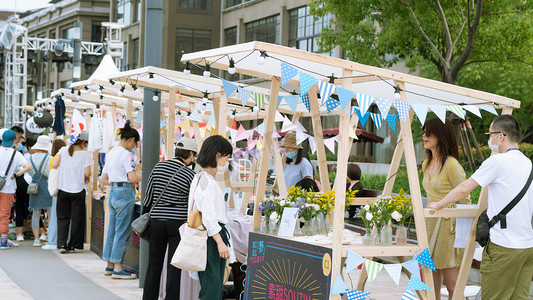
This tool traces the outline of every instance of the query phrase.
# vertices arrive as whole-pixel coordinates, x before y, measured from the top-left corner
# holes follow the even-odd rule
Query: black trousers
[[[220,257],[217,244],[213,237],[208,237],[207,242],[207,263],[205,271],[198,272],[199,279],[201,288],[199,294],[199,300],[222,300],[223,296],[224,276],[226,263],[226,259]],[[218,224],[222,227],[219,233],[224,243],[229,246],[229,234],[224,224]]]
[[[85,189],[78,193],[67,193],[59,189],[56,209],[57,213],[58,238],[57,243],[57,247],[60,248],[66,247],[70,249],[74,248],[79,249],[83,249],[85,233],[86,214],[85,207],[85,196],[86,194]],[[70,241],[67,242],[69,231],[69,226],[71,229]]]
[[[24,176],[16,177],[17,188],[15,193],[16,197],[15,210],[15,218],[17,227],[23,227],[24,223],[24,220],[26,220],[28,215],[29,197],[27,193],[28,184],[24,178]]]
[[[186,221],[174,220],[160,220],[152,219],[150,226],[149,249],[149,263],[145,280],[143,295],[143,300],[159,300],[159,295],[161,274],[164,262],[166,248],[168,243],[168,257],[167,270],[166,293],[166,299],[180,299],[181,270],[171,265],[170,262],[174,254],[181,239],[179,232],[179,227]]]

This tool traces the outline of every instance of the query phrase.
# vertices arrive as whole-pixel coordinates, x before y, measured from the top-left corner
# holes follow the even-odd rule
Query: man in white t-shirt
[[[530,286],[533,275],[533,227],[531,222],[533,213],[533,185],[531,185],[524,196],[506,216],[506,226],[502,226],[501,220],[490,229],[490,240],[485,247],[483,254],[481,266],[482,282],[482,299],[528,299]],[[488,188],[488,199],[487,214],[489,219],[500,213],[505,206],[510,203],[526,184],[532,168],[532,161],[517,149],[520,135],[518,120],[510,115],[502,115],[494,118],[487,134],[489,141],[489,148],[498,154],[489,157],[471,177],[459,185],[440,201],[429,204],[428,208],[440,209],[463,198],[479,185]]]

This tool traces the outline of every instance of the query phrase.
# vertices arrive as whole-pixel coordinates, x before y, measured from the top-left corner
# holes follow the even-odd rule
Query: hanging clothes
[[[55,107],[55,117],[53,126],[53,130],[55,131],[58,136],[64,134],[65,132],[64,122],[65,116],[65,110],[66,110],[64,101],[60,98],[62,97],[58,97],[56,98]]]

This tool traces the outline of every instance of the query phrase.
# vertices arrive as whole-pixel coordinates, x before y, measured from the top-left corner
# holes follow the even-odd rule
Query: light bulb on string
[[[203,76],[207,78],[209,78],[211,75],[210,69],[210,65],[208,64],[206,64],[205,69],[203,73]]]
[[[64,102],[66,99],[66,98],[64,94],[65,93],[61,93],[61,98]]]
[[[100,95],[99,100],[99,104],[103,104],[103,95]]]
[[[401,91],[401,89],[398,85],[394,87],[395,91],[394,92],[393,97],[395,101],[399,101],[401,97],[400,93]]]
[[[153,101],[158,101],[159,99],[158,93],[156,90],[154,93],[154,96],[152,97]]]
[[[78,92],[76,96],[76,99],[79,100],[81,99],[81,92],[79,89]]]
[[[233,58],[230,58],[229,63],[228,73],[232,75],[236,73],[235,64]]]
[[[185,75],[190,75],[190,62],[187,61],[186,64],[186,66],[183,72]]]
[[[122,96],[125,89],[125,86],[122,86],[117,93],[118,96]]]
[[[137,88],[136,84],[131,84],[132,89],[135,91],[137,90]]]
[[[154,73],[149,73],[149,82],[152,83],[154,82]]]
[[[241,97],[239,97],[240,95],[238,89],[236,89],[235,96],[234,97],[238,99]]]
[[[207,91],[203,93],[202,104],[205,105],[207,104],[208,100],[209,93]]]
[[[89,87],[88,86],[84,86],[85,90],[86,90],[87,94],[91,94],[91,91]]]
[[[115,85],[115,81],[113,79],[109,79],[109,82],[111,85]]]
[[[259,65],[263,65],[266,61],[267,56],[268,58],[268,53],[267,55],[266,51],[260,51],[260,55],[257,60],[257,62]]]

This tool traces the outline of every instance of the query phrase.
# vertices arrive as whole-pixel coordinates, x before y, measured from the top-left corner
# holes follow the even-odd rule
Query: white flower
[[[364,206],[364,210],[368,211],[370,208],[370,207],[368,204]]]
[[[270,220],[272,221],[276,221],[278,219],[278,215],[277,212],[273,212],[270,216]]]
[[[374,218],[373,217],[372,213],[368,212],[366,214],[366,218],[369,222],[370,221]]]
[[[402,215],[396,211],[394,211],[391,215],[391,216],[395,221],[400,222],[402,217]]]
[[[284,206],[285,204],[285,200],[281,200],[279,203],[280,206]]]
[[[311,204],[311,205],[317,212],[320,208],[320,206],[316,204]]]

